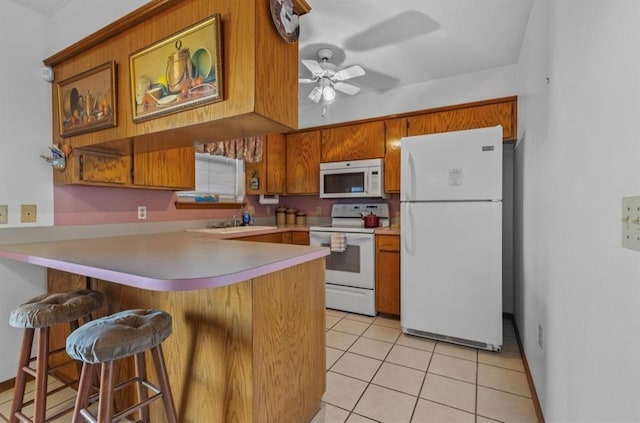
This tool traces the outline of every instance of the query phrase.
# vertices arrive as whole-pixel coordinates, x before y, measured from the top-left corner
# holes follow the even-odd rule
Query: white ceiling
[[[386,91],[401,86],[493,68],[516,63],[533,0],[306,0],[313,10],[300,18],[300,59],[318,59],[316,52],[320,47],[330,47],[335,51],[331,62],[340,69],[359,63],[367,74],[347,81],[361,88],[360,93]],[[9,0],[48,17],[77,0]],[[314,85],[300,85],[299,99],[302,105],[311,102],[307,97]],[[299,65],[299,76],[304,79],[311,76],[306,67]]]
[[[51,17],[60,10],[64,8],[68,5],[77,0],[9,0],[10,2],[21,5],[36,12],[45,16]]]
[[[365,69],[366,75],[347,81],[361,88],[361,94],[370,91],[384,91],[397,87],[516,63],[533,0],[307,0],[313,10],[300,18],[300,59],[317,59],[316,52],[320,47],[330,47],[336,52],[331,62],[342,68],[358,64]],[[300,101],[306,98],[314,85],[300,85]],[[299,69],[300,78],[310,78],[310,73],[302,64]]]

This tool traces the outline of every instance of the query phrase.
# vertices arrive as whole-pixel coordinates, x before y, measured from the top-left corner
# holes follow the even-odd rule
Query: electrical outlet
[[[8,224],[8,206],[6,205],[0,205],[0,224]]]
[[[543,350],[543,328],[542,324],[539,324],[538,327],[538,344],[541,350],[542,348]]]
[[[322,212],[322,208],[321,206],[317,206],[316,209],[316,214],[317,216],[321,216]]]
[[[248,206],[246,207],[248,208],[246,208],[249,213],[249,214],[253,216],[255,213],[255,207],[250,205]]]
[[[622,247],[635,250],[640,250],[640,196],[634,196],[630,197],[624,197],[622,200]]]
[[[266,213],[268,216],[271,215],[271,208],[270,206],[266,206]]]
[[[147,217],[147,211],[146,206],[138,206],[138,219],[141,220],[145,220]]]
[[[37,206],[34,204],[22,204],[21,207],[21,223],[31,223],[36,222],[37,218]]]

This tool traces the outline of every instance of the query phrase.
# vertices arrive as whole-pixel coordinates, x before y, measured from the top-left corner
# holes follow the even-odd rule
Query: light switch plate
[[[34,204],[22,204],[21,207],[21,223],[31,223],[36,222],[37,218],[37,206]]]
[[[8,224],[8,206],[6,205],[0,205],[0,224]]]
[[[622,200],[622,247],[640,251],[640,196],[633,196],[631,197],[624,197]]]

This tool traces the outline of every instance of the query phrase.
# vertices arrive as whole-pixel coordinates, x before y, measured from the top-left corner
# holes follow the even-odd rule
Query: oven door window
[[[337,173],[323,174],[324,194],[338,194],[357,193],[361,193],[365,191],[365,172],[359,171],[358,172],[348,173]]]
[[[360,245],[347,245],[344,252],[333,252],[328,256],[326,258],[326,269],[336,271],[354,273],[358,274],[361,272],[360,268],[361,258]],[[322,246],[330,248],[330,243],[323,243]]]

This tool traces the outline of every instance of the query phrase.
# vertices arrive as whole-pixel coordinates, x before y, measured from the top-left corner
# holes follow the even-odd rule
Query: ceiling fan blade
[[[343,69],[337,72],[333,76],[333,78],[338,81],[341,81],[365,75],[365,71],[360,65],[355,65],[348,68]]]
[[[340,91],[349,95],[353,95],[357,94],[360,90],[360,88],[350,84],[341,82],[338,82],[333,85],[336,90]]]
[[[322,74],[323,70],[320,66],[318,62],[314,60],[301,60],[301,63],[307,67],[314,75],[317,74]]]
[[[299,83],[307,84],[316,82],[317,80],[318,79],[303,78],[299,78]]]

